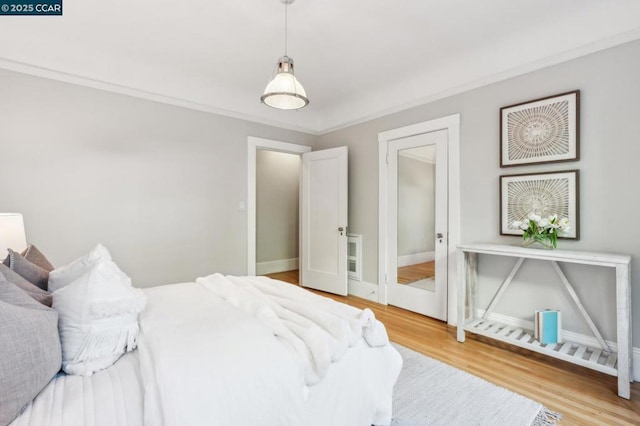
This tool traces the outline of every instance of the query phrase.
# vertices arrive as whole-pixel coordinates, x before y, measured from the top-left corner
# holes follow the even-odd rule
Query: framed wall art
[[[500,176],[500,216],[501,235],[522,235],[524,231],[510,227],[514,221],[526,221],[529,213],[534,213],[540,216],[545,217],[557,214],[559,219],[568,218],[570,228],[567,233],[559,236],[558,238],[579,239],[579,170],[574,170],[564,171],[528,174],[506,175]]]
[[[579,159],[579,90],[500,108],[501,147],[500,166],[505,167],[516,166],[529,164],[568,161],[575,161]]]

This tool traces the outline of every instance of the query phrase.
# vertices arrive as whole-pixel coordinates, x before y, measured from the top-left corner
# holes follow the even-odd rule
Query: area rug
[[[469,425],[480,426],[542,426],[555,425],[562,416],[549,410],[537,402],[486,381],[482,379],[433,359],[397,344],[393,344],[402,356],[404,364],[397,383],[394,389],[392,426],[465,426]]]

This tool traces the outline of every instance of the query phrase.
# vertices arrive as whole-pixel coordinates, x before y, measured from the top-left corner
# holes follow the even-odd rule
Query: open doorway
[[[249,136],[248,141],[247,169],[248,173],[247,212],[247,275],[258,275],[258,262],[262,263],[260,269],[263,274],[271,268],[284,267],[288,270],[294,270],[298,268],[289,269],[292,262],[276,262],[282,260],[299,258],[299,238],[294,242],[298,251],[294,256],[283,251],[278,251],[278,255],[270,256],[267,250],[260,254],[260,261],[257,256],[258,246],[258,215],[257,211],[258,193],[258,185],[263,186],[269,179],[258,181],[258,157],[271,158],[276,156],[271,154],[289,154],[299,159],[303,153],[310,152],[311,148],[307,146],[260,138]],[[292,272],[286,280],[284,276],[276,278],[288,282],[299,282],[297,273]],[[269,238],[268,234],[260,239],[262,244],[268,244]],[[263,231],[268,221],[268,217],[261,217]],[[299,215],[292,226],[297,227],[299,237]],[[269,199],[269,192],[262,191],[260,196]],[[298,160],[298,180],[299,178],[300,160]],[[270,199],[274,202],[279,202],[274,198]],[[289,225],[287,229],[292,229]],[[285,256],[280,259],[275,258]]]
[[[285,254],[285,259],[274,260],[263,257],[257,262],[257,161],[260,151],[294,154],[300,157],[299,192],[299,204],[298,229],[298,269],[300,273],[297,282],[301,286],[337,294],[346,295],[348,291],[347,278],[347,265],[348,171],[348,147],[339,147],[311,152],[311,147],[259,138],[248,137],[248,153],[247,230],[247,275],[256,275],[258,263],[262,273],[267,272],[269,267],[275,267],[287,273],[294,261]],[[268,202],[281,202],[274,196],[265,196]],[[272,226],[267,220],[260,228]],[[292,244],[290,238],[285,245]],[[266,239],[266,245],[272,244]],[[278,279],[285,280],[281,275]]]
[[[301,158],[299,154],[266,150],[257,150],[256,157],[256,275],[263,275],[289,282],[298,280],[299,248],[299,194]]]

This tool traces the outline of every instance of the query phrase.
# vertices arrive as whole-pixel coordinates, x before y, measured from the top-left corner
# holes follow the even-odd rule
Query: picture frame
[[[580,235],[579,210],[579,170],[568,170],[551,172],[505,175],[500,176],[500,234],[521,236],[524,232],[519,229],[512,229],[511,224],[515,221],[525,221],[529,213],[533,212],[539,216],[547,217],[556,213],[560,219],[566,216],[569,220],[570,228],[567,234],[557,236],[561,238],[578,240]]]
[[[534,164],[573,161],[579,160],[579,142],[580,90],[564,93],[508,106],[500,108],[500,130],[501,138],[500,167],[509,167]]]

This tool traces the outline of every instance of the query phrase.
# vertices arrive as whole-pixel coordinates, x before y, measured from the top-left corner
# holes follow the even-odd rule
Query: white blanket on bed
[[[318,383],[325,374],[331,363],[340,359],[349,347],[354,345],[362,336],[371,347],[385,346],[389,341],[384,326],[376,320],[372,311],[368,309],[361,310],[312,293],[296,286],[283,284],[267,277],[237,277],[214,274],[203,278],[199,278],[196,282],[262,322],[283,342],[292,349],[303,372],[306,383],[310,385]]]
[[[193,282],[147,289],[147,309],[140,315],[141,334],[139,338],[140,368],[145,391],[145,424],[149,426],[198,425],[341,425],[346,418],[353,424],[389,423],[391,416],[391,392],[401,366],[399,355],[387,342],[386,332],[370,311],[362,311],[307,292],[296,287],[262,278],[246,278],[225,277],[217,274]],[[352,389],[347,396],[340,392]]]

